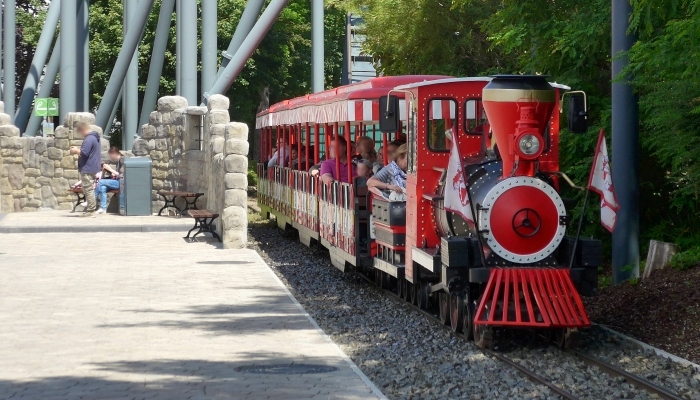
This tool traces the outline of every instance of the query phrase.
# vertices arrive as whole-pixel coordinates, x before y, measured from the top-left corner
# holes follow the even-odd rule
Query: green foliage
[[[672,258],[669,265],[673,268],[680,270],[686,270],[700,265],[700,247],[696,246],[689,249],[685,251],[675,254]]]
[[[247,174],[248,184],[250,186],[257,186],[257,180],[256,163],[250,162],[248,164],[248,170]]]

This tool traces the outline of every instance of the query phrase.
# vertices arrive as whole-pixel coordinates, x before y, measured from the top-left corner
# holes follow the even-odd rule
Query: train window
[[[428,125],[426,130],[428,147],[433,151],[446,152],[450,150],[450,137],[448,131],[455,131],[457,126],[457,102],[453,99],[433,99],[428,102],[427,116],[426,120]]]
[[[488,124],[487,117],[481,99],[469,99],[465,101],[464,112],[464,131],[469,135],[482,135],[484,130],[484,126]]]

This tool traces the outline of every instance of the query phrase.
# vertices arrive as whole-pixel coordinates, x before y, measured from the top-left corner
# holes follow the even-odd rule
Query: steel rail
[[[683,398],[665,388],[659,386],[647,380],[625,370],[621,368],[608,363],[598,358],[589,355],[579,350],[573,349],[567,349],[567,352],[574,355],[580,360],[589,365],[594,366],[611,376],[622,377],[638,388],[659,395],[662,399],[679,400],[683,400]]]

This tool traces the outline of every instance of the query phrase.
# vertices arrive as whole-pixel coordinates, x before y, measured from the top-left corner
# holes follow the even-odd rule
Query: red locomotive
[[[564,174],[559,171],[560,104],[569,87],[548,82],[543,76],[500,75],[495,77],[457,78],[437,76],[410,76],[382,77],[278,103],[257,115],[256,128],[260,131],[258,203],[266,217],[273,213],[280,228],[294,227],[305,245],[316,243],[328,248],[333,265],[344,271],[349,268],[370,274],[381,287],[394,288],[403,299],[425,308],[437,303],[442,321],[458,332],[464,332],[482,346],[491,346],[493,327],[519,327],[546,328],[564,344],[570,331],[591,325],[578,294],[589,294],[597,288],[597,269],[601,262],[601,242],[589,239],[577,241],[565,232],[570,219],[559,191],[559,183]],[[353,177],[352,147],[342,145],[368,136],[380,144],[385,161],[391,141],[404,140],[407,144],[406,201],[395,201],[373,194],[363,176],[346,183],[338,180],[342,171]],[[573,94],[569,106],[569,126],[572,131],[585,131],[585,101]],[[323,180],[307,171],[309,165],[318,164],[325,155],[336,179]],[[279,149],[268,165],[275,148]]]

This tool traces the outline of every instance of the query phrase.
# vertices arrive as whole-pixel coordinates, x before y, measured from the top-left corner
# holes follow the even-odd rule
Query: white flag
[[[596,154],[594,158],[589,180],[588,188],[593,191],[599,194],[601,198],[601,224],[612,233],[615,227],[616,221],[616,212],[620,209],[615,195],[606,143],[604,131],[601,128],[596,150]]]
[[[472,227],[474,226],[473,217],[466,185],[466,179],[458,144],[455,135],[452,135],[452,143],[448,167],[447,171],[444,195],[444,208],[463,217]]]

